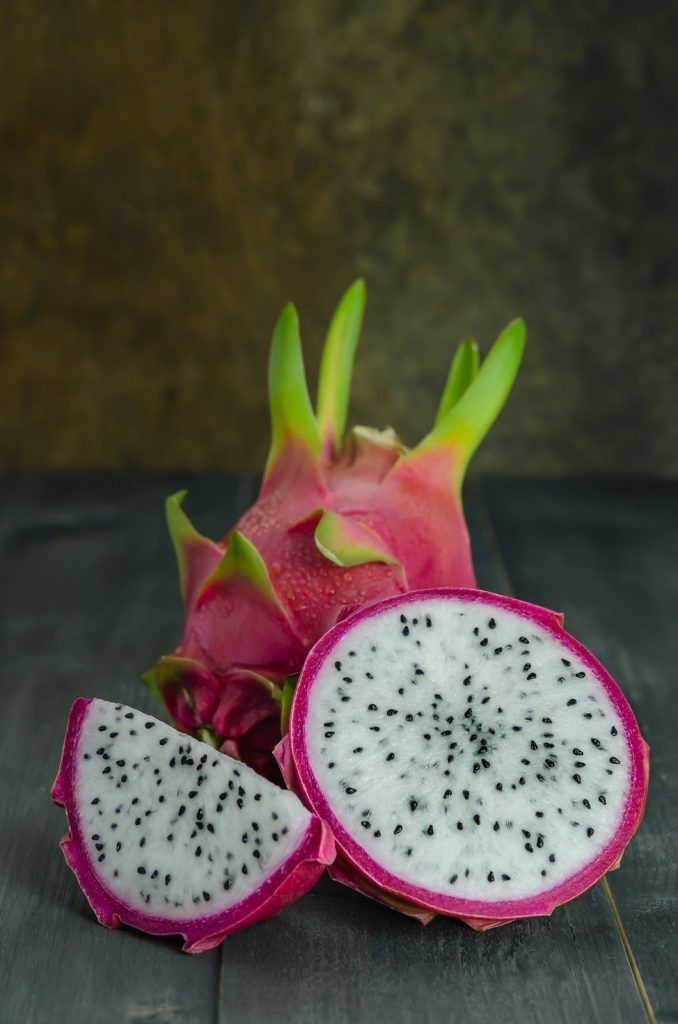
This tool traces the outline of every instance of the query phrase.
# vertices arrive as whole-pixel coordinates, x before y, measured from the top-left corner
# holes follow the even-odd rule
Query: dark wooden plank
[[[293,1021],[297,1024],[370,1024],[382,1021],[481,1024],[493,1021],[556,1024],[568,1022],[644,1022],[646,1018],[607,899],[598,888],[547,920],[521,922],[481,936],[455,921],[439,918],[425,928],[326,880],[311,893],[272,920],[232,937],[223,947],[220,995],[221,1020],[226,1024],[242,1024],[253,1021]],[[479,520],[475,488],[470,487],[466,499],[480,584],[490,588],[506,586]]]
[[[596,653],[618,679],[635,708],[639,723],[652,751],[651,787],[645,821],[624,859],[621,869],[609,876],[609,886],[618,907],[630,954],[658,1021],[678,1021],[678,981],[675,968],[678,963],[678,714],[675,679],[675,617],[678,604],[678,484],[667,482],[510,483],[495,481],[486,486],[490,513],[517,595],[565,611],[567,626]]]
[[[64,828],[63,812],[51,805],[49,795],[70,703],[77,695],[94,693],[158,711],[138,675],[178,639],[181,616],[174,560],[164,526],[162,498],[182,483],[181,479],[70,476],[13,481],[4,494],[0,591],[1,624],[0,703],[2,710],[0,749],[0,939],[1,1018],[11,1024],[68,1020],[73,1022],[214,1021],[220,950],[195,958],[182,954],[176,941],[152,939],[125,929],[112,933],[97,925],[57,847]],[[202,526],[223,534],[251,491],[233,479],[195,479],[192,506]]]

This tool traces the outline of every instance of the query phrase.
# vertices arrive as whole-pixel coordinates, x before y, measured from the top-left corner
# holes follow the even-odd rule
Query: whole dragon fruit
[[[272,440],[259,497],[221,542],[214,542],[197,533],[181,508],[186,491],[167,499],[167,523],[177,555],[185,615],[184,635],[174,655],[162,657],[144,680],[159,694],[178,725],[270,776],[277,772],[271,752],[280,736],[280,715],[286,678],[299,672],[309,648],[341,617],[342,609],[414,589],[443,586],[475,587],[475,579],[460,494],[467,463],[507,399],[521,360],[525,331],[523,321],[515,320],[502,332],[481,366],[474,339],[463,340],[455,354],[433,428],[415,448],[407,450],[394,431],[359,426],[345,433],[351,374],[365,302],[365,285],[359,280],[346,291],[330,324],[321,360],[316,411],[312,407],[306,383],[297,315],[291,303],[285,307],[275,327],[268,364]]]

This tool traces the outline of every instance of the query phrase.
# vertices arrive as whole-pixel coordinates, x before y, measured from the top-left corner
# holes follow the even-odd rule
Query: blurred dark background
[[[601,0],[566,4],[553,0],[317,2],[194,0],[190,3],[10,0],[0,7],[0,311],[1,321],[0,464],[5,468],[261,468],[268,442],[265,370],[270,329],[284,300],[298,303],[309,372],[314,376],[326,322],[342,290],[358,274],[368,281],[369,302],[355,376],[352,421],[395,426],[410,444],[429,427],[457,339],[472,331],[486,348],[507,320],[521,313],[528,322],[528,351],[518,386],[475,466],[501,474],[678,474],[678,245],[676,57],[678,4]]]

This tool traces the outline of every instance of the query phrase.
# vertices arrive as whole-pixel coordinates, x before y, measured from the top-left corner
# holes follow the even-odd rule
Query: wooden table
[[[0,482],[1,600],[0,887],[0,1019],[3,1024],[129,1022],[280,1022],[338,1024],[425,1022],[608,1022],[678,1021],[678,693],[675,644],[678,591],[677,485],[664,482],[473,481],[465,494],[480,584],[563,610],[570,628],[617,676],[633,704],[653,754],[651,790],[646,819],[619,871],[549,919],[518,923],[483,936],[442,917],[422,927],[327,881],[280,915],[228,939],[219,950],[193,958],[180,953],[177,942],[98,927],[57,847],[65,819],[48,798],[69,706],[79,693],[120,700],[157,711],[137,677],[179,636],[180,612],[174,563],[163,525],[162,498],[180,485],[190,486],[190,510],[202,528],[219,536],[251,499],[254,481],[231,477],[72,475],[5,479]]]

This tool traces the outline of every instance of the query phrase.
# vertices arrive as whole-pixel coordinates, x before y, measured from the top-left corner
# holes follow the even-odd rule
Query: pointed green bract
[[[501,333],[481,366],[477,376],[458,401],[443,417],[417,447],[405,456],[403,461],[409,461],[435,450],[448,449],[453,457],[453,484],[460,489],[468,462],[501,410],[509,394],[521,362],[525,339],[525,324],[521,318],[510,323]]]
[[[207,574],[221,557],[221,550],[214,542],[200,534],[193,526],[183,510],[182,505],[187,493],[185,489],[167,498],[165,504],[167,525],[176,554],[180,581],[180,589],[185,606],[188,607],[193,594],[202,577]]]
[[[298,675],[291,675],[284,681],[281,700],[281,716],[280,714],[281,733],[283,736],[288,732],[289,720],[293,696],[298,679]]]
[[[350,286],[340,301],[333,316],[326,336],[320,365],[317,401],[317,417],[324,448],[329,455],[338,453],[341,447],[347,417],[351,380],[355,351],[361,327],[366,298],[366,288],[363,280],[359,279]]]
[[[453,358],[445,387],[434,422],[436,426],[454,406],[477,376],[480,362],[477,342],[471,336],[461,342],[457,349]]]
[[[188,580],[190,567],[189,562],[189,552],[192,547],[211,543],[195,530],[182,508],[182,504],[188,494],[187,490],[182,490],[167,498],[165,505],[167,526],[175,551],[178,567],[181,593],[185,604],[187,603]]]
[[[234,530],[229,536],[227,548],[219,564],[204,583],[203,591],[209,589],[213,584],[236,579],[247,581],[251,586],[272,603],[280,605],[275,593],[264,561],[254,545],[242,533]]]
[[[335,512],[324,510],[319,520],[314,533],[316,547],[324,556],[337,565],[346,568],[372,562],[380,562],[390,564],[399,564],[375,532],[365,525]]]
[[[155,667],[141,674],[141,681],[157,699],[162,699],[161,690],[158,683]]]
[[[290,302],[282,311],[275,327],[270,349],[268,377],[272,438],[265,474],[265,478],[285,447],[291,443],[301,444],[307,448],[313,459],[319,458],[321,449],[320,435],[307,388],[299,330],[298,315]]]
[[[217,749],[220,747],[220,741],[212,727],[208,726],[200,726],[196,731],[196,736],[198,740]]]

